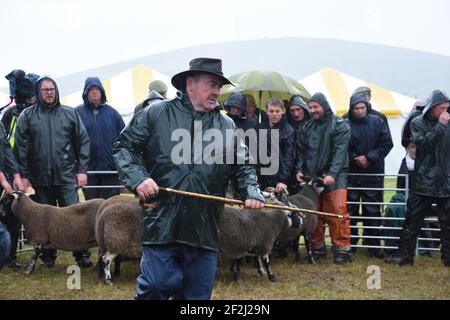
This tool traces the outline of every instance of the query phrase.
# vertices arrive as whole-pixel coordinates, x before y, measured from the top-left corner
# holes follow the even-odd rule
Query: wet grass
[[[442,266],[438,254],[433,258],[417,256],[414,267],[401,267],[388,265],[380,260],[368,257],[365,251],[361,250],[353,258],[353,263],[345,266],[338,266],[333,263],[331,256],[315,265],[310,265],[303,260],[295,264],[291,256],[286,259],[273,261],[273,269],[279,281],[275,283],[270,282],[266,276],[260,276],[250,263],[244,264],[239,282],[233,282],[227,265],[218,267],[217,278],[212,298],[224,300],[233,299],[243,300],[276,299],[286,300],[307,299],[425,299],[433,300],[440,299],[446,300],[450,299],[450,269]],[[118,299],[134,299],[135,281],[139,271],[138,261],[129,261],[122,263],[122,275],[112,286],[103,285],[93,270],[81,269],[81,290],[71,290],[67,288],[67,281],[70,276],[66,270],[74,261],[70,252],[60,252],[55,269],[49,269],[38,265],[34,274],[26,275],[21,271],[5,268],[0,273],[0,299]],[[368,289],[367,280],[372,274],[367,271],[371,264],[380,267],[380,289]],[[19,261],[24,263],[29,261],[31,253],[24,253],[19,256]],[[97,259],[94,252],[92,259]]]
[[[360,249],[353,257],[353,263],[343,266],[333,264],[331,255],[314,266],[303,261],[294,264],[292,257],[272,261],[273,269],[279,281],[275,283],[270,282],[266,276],[260,276],[251,263],[244,264],[241,271],[241,278],[239,282],[233,282],[227,264],[218,267],[217,278],[212,297],[217,300],[263,300],[332,299],[385,299],[390,300],[405,299],[450,300],[450,268],[446,268],[440,263],[440,253],[434,253],[434,258],[426,257],[416,257],[414,267],[401,267],[389,265],[380,260],[368,257],[364,249]],[[113,286],[103,285],[93,270],[81,268],[81,290],[69,290],[66,283],[71,274],[67,273],[67,268],[75,262],[70,252],[59,252],[56,267],[52,270],[38,265],[33,275],[25,275],[22,271],[5,268],[0,273],[0,300],[9,299],[47,299],[52,300],[57,299],[114,300],[134,299],[135,281],[139,271],[138,261],[129,261],[122,263],[122,273]],[[374,273],[368,273],[369,266],[378,266],[380,271],[380,289],[368,289],[367,280]],[[31,252],[19,254],[19,263],[30,263]],[[396,179],[385,179],[385,187],[395,187]],[[383,195],[387,203],[395,192],[388,191]],[[93,262],[97,259],[96,250],[91,250]]]

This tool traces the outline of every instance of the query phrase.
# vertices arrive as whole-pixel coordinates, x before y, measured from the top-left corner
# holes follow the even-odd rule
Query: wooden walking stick
[[[159,187],[159,190],[179,195],[208,200],[216,201],[232,205],[244,205],[244,201],[223,197],[208,195],[197,193],[179,190],[170,188]],[[264,208],[275,209],[287,210],[298,213],[314,214],[329,217],[343,219],[342,215],[317,211],[306,209],[296,208],[279,205],[264,204]],[[149,207],[154,209],[155,205],[150,203],[147,203],[141,200],[140,202],[141,206],[148,208]]]

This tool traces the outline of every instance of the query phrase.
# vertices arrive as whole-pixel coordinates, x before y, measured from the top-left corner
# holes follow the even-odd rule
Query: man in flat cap
[[[238,190],[245,202],[245,208],[262,208],[264,200],[260,193],[254,166],[246,164],[235,164],[248,162],[248,151],[243,142],[233,138],[230,148],[225,140],[227,130],[235,131],[236,127],[232,120],[215,108],[222,85],[232,83],[222,75],[222,60],[209,58],[196,58],[191,61],[189,70],[176,74],[171,81],[173,86],[179,90],[176,99],[162,101],[135,114],[129,125],[124,129],[114,147],[114,157],[120,175],[127,188],[138,195],[144,201],[152,197],[156,207],[143,210],[141,222],[141,240],[143,251],[141,263],[141,273],[137,280],[136,299],[209,299],[213,288],[217,263],[218,241],[217,219],[223,205],[211,201],[185,197],[166,192],[159,192],[159,186],[204,194],[224,196],[226,186],[231,178],[237,178]],[[225,139],[208,144],[201,136],[210,129],[214,129],[216,140],[219,135]],[[238,159],[232,163],[227,162],[227,153],[236,152],[237,148],[246,152],[233,153]],[[215,155],[208,158],[206,150],[212,146],[221,145]],[[185,148],[179,149],[180,144]]]
[[[167,94],[168,88],[166,84],[162,81],[160,80],[154,80],[150,82],[149,87],[149,93],[147,97],[140,103],[135,107],[134,113],[136,113],[146,107],[156,102],[167,99]]]

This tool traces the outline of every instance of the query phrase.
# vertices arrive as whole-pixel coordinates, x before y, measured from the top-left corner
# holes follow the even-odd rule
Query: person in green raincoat
[[[173,76],[171,82],[179,91],[175,99],[158,102],[136,114],[121,134],[113,149],[114,158],[120,176],[127,188],[144,200],[152,199],[156,207],[143,210],[141,222],[141,241],[143,248],[143,256],[141,262],[141,273],[137,280],[136,299],[209,299],[213,288],[217,262],[218,242],[217,219],[223,204],[207,200],[186,197],[165,192],[159,192],[159,186],[211,195],[224,196],[229,181],[233,178],[237,180],[238,192],[248,208],[261,208],[265,203],[259,189],[255,168],[248,163],[248,150],[243,141],[232,135],[236,128],[232,119],[215,109],[221,86],[231,82],[223,76],[221,59],[198,58],[190,61],[190,69]],[[214,135],[215,139],[212,144],[205,136]],[[234,161],[228,161],[229,152],[234,153]],[[207,153],[212,146],[215,152]],[[232,140],[225,139],[231,133]]]

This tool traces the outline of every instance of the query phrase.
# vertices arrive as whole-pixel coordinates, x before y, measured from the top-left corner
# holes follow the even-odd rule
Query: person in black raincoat
[[[403,176],[397,176],[397,189],[404,189],[411,190],[412,181],[414,170],[414,165],[416,154],[416,145],[411,139],[406,149],[407,153],[405,157],[402,160],[398,174],[408,174],[408,180]],[[387,205],[385,212],[385,217],[405,218],[406,206],[392,205]],[[406,203],[406,192],[402,190],[398,190],[396,194],[391,199],[390,203]],[[418,243],[418,247],[425,248],[439,248],[439,241],[419,240]],[[439,232],[437,231],[422,230],[420,234],[420,238],[439,238]],[[384,227],[403,227],[403,221],[399,220],[388,220],[384,222]],[[383,234],[388,237],[400,237],[401,233],[401,230],[396,230],[386,229]],[[399,240],[395,239],[386,239],[384,242],[385,246],[398,247]],[[439,228],[439,226],[424,220],[423,227],[426,228]],[[425,255],[432,256],[432,250],[419,250],[419,255]],[[432,204],[431,208],[429,208],[427,216],[437,216]],[[388,254],[393,254],[397,252],[397,250],[392,248],[388,249],[384,248],[384,252]],[[409,184],[405,184],[407,180]]]
[[[265,111],[259,108],[256,104],[255,99],[252,95],[248,94],[246,94],[246,98],[247,112],[248,118],[255,119],[257,124],[257,128],[267,127],[268,123],[268,117]]]
[[[6,138],[6,134],[2,123],[0,121],[0,186],[6,194],[11,194],[13,190],[6,177],[4,173],[5,167],[6,167],[5,162],[13,163],[15,162],[11,151],[9,147],[9,143]],[[7,227],[0,221],[0,270],[7,264],[11,264],[13,258],[15,261],[15,250],[14,245],[11,240],[12,236],[8,231]],[[0,216],[3,220],[9,213],[4,209],[2,203],[2,208],[0,208]],[[12,250],[14,250],[14,254],[12,255]],[[18,243],[15,243],[16,248]],[[20,181],[21,188],[22,186]]]
[[[9,81],[10,96],[14,99],[15,104],[7,106],[1,120],[5,130],[5,140],[10,144],[4,148],[12,155],[6,157],[7,162],[5,166],[4,174],[10,183],[19,190],[24,191],[18,167],[11,150],[9,149],[14,147],[15,140],[14,137],[18,118],[24,109],[34,104],[36,100],[35,93],[35,84],[39,76],[31,73],[26,74],[22,69],[15,69],[4,77]],[[13,201],[13,197],[4,197],[0,203],[6,215],[0,218],[7,228],[11,237],[11,247],[8,267],[13,268],[25,268],[26,266],[16,261],[16,256],[20,235],[21,224],[20,220],[16,214],[12,212],[11,206]]]
[[[247,108],[246,99],[245,95],[241,92],[235,92],[230,95],[225,102],[223,106],[227,112],[227,115],[233,120],[237,127],[237,128],[241,129],[245,131],[249,129],[255,129],[256,131],[257,126],[257,122],[255,118],[248,117],[247,112]]]
[[[325,96],[321,93],[315,93],[308,102],[311,118],[300,130],[296,138],[297,153],[296,174],[297,181],[302,182],[304,175],[312,178],[323,177],[325,189],[321,196],[319,210],[343,215],[343,219],[320,217],[317,228],[311,236],[311,242],[316,255],[325,254],[324,223],[327,223],[333,245],[334,263],[343,264],[351,262],[350,255],[350,221],[346,205],[347,193],[348,151],[347,151],[350,134],[350,128],[342,119],[334,114]]]
[[[233,178],[237,179],[238,192],[245,201],[245,207],[262,208],[264,201],[258,187],[256,172],[252,165],[245,164],[248,159],[248,151],[243,142],[234,138],[229,142],[225,137],[236,130],[236,126],[230,118],[215,109],[221,86],[231,82],[223,76],[221,59],[197,58],[190,62],[190,69],[172,77],[172,83],[179,91],[176,98],[158,103],[137,113],[121,134],[113,149],[114,158],[120,175],[127,188],[144,200],[152,198],[155,208],[143,209],[141,223],[141,239],[143,254],[141,261],[141,273],[137,280],[136,299],[209,299],[213,288],[217,262],[218,242],[217,222],[219,211],[223,209],[223,204],[207,200],[192,198],[159,191],[159,186],[211,195],[224,196],[229,181]],[[202,137],[214,133],[214,142]],[[229,153],[234,154],[235,161],[227,162]],[[212,146],[215,152],[208,152]]]
[[[386,125],[388,130],[389,135],[391,135],[390,130],[389,123],[385,114],[376,110],[372,108],[371,102],[372,94],[371,96],[371,91],[370,87],[362,86],[355,89],[356,90],[352,93],[352,97],[357,95],[361,95],[365,96],[365,97],[368,102],[368,112],[369,114],[377,116],[381,118]],[[348,113],[342,116],[344,120],[348,117]],[[383,160],[383,174],[384,172],[384,168],[385,164]],[[380,202],[383,202],[383,198],[380,198]]]
[[[84,187],[87,182],[86,172],[88,168],[89,156],[89,138],[85,128],[80,118],[73,108],[60,104],[58,87],[53,79],[47,76],[43,76],[36,82],[36,103],[22,112],[17,123],[14,152],[25,187],[32,186],[35,190],[35,198],[38,203],[62,206],[67,206],[78,203],[77,187]],[[48,267],[54,267],[56,256],[56,249],[44,250],[40,258]],[[91,264],[85,255],[85,251],[74,252],[75,257],[81,268]]]
[[[138,104],[135,108],[134,113],[136,113],[148,106],[149,106],[156,102],[161,101],[167,99],[157,92],[158,91],[153,90],[151,91],[150,91],[148,95],[142,103]]]
[[[134,113],[136,113],[146,107],[154,103],[155,102],[167,99],[167,94],[168,88],[166,84],[162,81],[160,80],[153,80],[149,85],[149,93],[147,97],[140,103],[135,107]]]
[[[441,228],[441,258],[445,267],[450,267],[450,128],[449,124],[450,118],[450,99],[443,91],[434,90],[431,94],[422,114],[414,119],[411,123],[412,138],[417,147],[412,186],[412,190],[408,198],[406,216],[401,235],[398,254],[388,258],[385,262],[401,265],[412,265],[414,258],[417,239],[425,216],[432,203],[436,203],[436,210]]]
[[[383,113],[376,110],[372,108],[372,106],[370,102],[371,100],[371,90],[369,87],[365,86],[361,86],[357,88],[356,88],[354,92],[352,94],[351,99],[355,96],[360,95],[364,96],[368,102],[368,114],[374,115],[380,117],[386,125],[389,133],[389,135],[391,135],[389,125],[387,118]],[[383,195],[383,193],[379,193],[379,197],[376,202],[384,202]],[[385,162],[383,158],[382,167],[382,171],[381,173],[385,174]],[[348,118],[348,113],[347,113],[342,116],[343,120]],[[383,189],[384,187],[384,179],[381,186]]]
[[[278,159],[279,166],[277,172],[271,175],[266,175],[260,174],[261,188],[274,187],[279,191],[286,190],[291,194],[295,186],[293,183],[296,152],[295,151],[295,130],[288,120],[288,116],[285,111],[284,103],[280,98],[272,97],[267,101],[266,112],[268,119],[268,123],[261,128],[267,130],[267,149],[268,155],[274,156],[275,155]],[[288,248],[291,242],[280,241],[276,241],[271,253],[271,258],[285,258],[288,254]],[[278,141],[276,145],[272,145],[272,131],[278,130]]]
[[[308,106],[304,100],[299,96],[293,96],[290,100],[288,104],[287,111],[287,118],[290,125],[295,129],[297,133],[302,126],[310,119],[310,112]]]
[[[294,128],[295,132],[295,136],[297,136],[300,130],[307,121],[311,119],[309,108],[306,102],[299,96],[293,96],[288,103],[286,115],[289,124]],[[292,170],[288,185],[288,189],[292,195],[299,191],[299,185],[295,177],[295,170]],[[296,161],[294,158],[294,162]]]
[[[402,145],[405,149],[407,148],[411,140],[412,142],[412,134],[410,126],[411,123],[416,117],[421,115],[425,106],[426,106],[427,101],[422,100],[416,102],[410,112],[402,127],[401,136],[401,141]]]
[[[284,102],[279,98],[275,97],[271,97],[267,102],[266,112],[269,120],[267,126],[261,128],[267,130],[267,153],[270,158],[274,159],[275,155],[278,160],[278,168],[271,174],[264,174],[264,171],[261,169],[260,176],[260,183],[263,190],[268,187],[275,187],[279,190],[284,189],[288,190],[288,185],[290,185],[290,180],[295,164],[295,158],[296,154],[295,149],[295,130],[288,122],[285,113]],[[274,130],[278,131],[278,141],[273,143],[272,139]],[[274,167],[273,162],[266,165],[260,164],[261,168]]]
[[[257,122],[255,118],[248,117],[247,113],[246,96],[241,92],[235,92],[230,95],[224,103],[223,107],[227,114],[234,122],[237,128],[241,130],[240,133],[244,139],[245,144],[249,150],[249,154],[253,162],[249,162],[258,165],[258,143]],[[219,106],[216,106],[215,109],[220,110]],[[233,186],[233,190],[236,190],[236,186]]]
[[[365,86],[361,86],[361,87],[356,88],[352,94],[351,97],[352,98],[356,95],[361,95],[365,97],[369,104],[369,108],[368,113],[377,116],[381,118],[388,127],[389,130],[389,126],[387,118],[383,113],[376,110],[372,108],[372,106],[370,102],[371,100],[371,90],[370,88]],[[344,119],[348,118],[349,114],[345,113],[342,117]]]
[[[17,165],[13,154],[10,147],[5,130],[2,123],[0,121],[0,187],[4,190],[6,194],[11,194],[13,190],[5,175],[5,171],[8,170],[15,172],[18,172]],[[14,187],[18,187],[21,190],[25,189],[20,178],[20,175],[17,175],[18,180],[14,179]],[[4,214],[0,211],[0,215]],[[4,208],[1,209],[4,210]]]
[[[82,95],[84,103],[74,109],[80,117],[85,127],[89,137],[90,143],[90,153],[88,171],[115,171],[116,169],[112,153],[112,147],[120,133],[125,126],[123,119],[115,109],[106,103],[107,99],[105,91],[99,78],[95,77],[88,77],[85,82],[84,90]],[[86,200],[97,198],[107,199],[120,193],[120,188],[84,188],[83,192]],[[119,180],[117,175],[111,174],[88,174],[88,185],[106,186],[119,185]]]
[[[369,174],[384,174],[384,168],[383,164],[385,158],[393,147],[393,143],[388,128],[381,118],[368,113],[369,108],[369,104],[364,95],[355,95],[351,97],[348,115],[346,122],[350,125],[351,133],[350,141],[348,149],[349,157],[349,173],[359,174],[348,176],[348,187],[361,188],[363,190],[348,190],[347,202],[369,202],[376,203],[383,195],[383,190],[364,190],[364,188],[383,188],[384,176],[369,176]],[[365,238],[363,243],[371,247],[368,250],[370,256],[380,258],[384,257],[381,249],[376,247],[380,247],[380,239],[372,238]],[[368,204],[362,204],[362,216],[367,217],[381,217],[380,205]],[[355,218],[360,216],[360,204],[348,204],[348,209],[351,216]],[[379,227],[381,224],[381,220],[371,219],[370,220],[360,219],[364,226]],[[382,235],[379,229],[363,229],[364,236],[372,237]],[[358,236],[358,228],[352,228],[351,235]],[[351,239],[352,246],[358,243],[359,238],[355,237]],[[359,220],[351,219],[351,225],[356,226]],[[355,246],[353,252],[357,251]]]
[[[400,167],[399,173],[403,174],[407,173],[409,176],[409,183],[408,188],[410,191],[413,173],[413,169],[409,170],[406,164],[406,159],[408,159],[408,149],[413,145],[415,150],[416,146],[412,139],[411,122],[417,117],[421,115],[427,103],[426,99],[415,102],[409,114],[402,127],[401,136],[401,142],[407,151],[407,156],[403,160]],[[430,248],[435,248],[439,246],[439,242],[424,240],[419,240],[419,247]],[[421,230],[420,238],[439,238],[438,231]],[[397,188],[405,188],[405,178],[399,176],[397,179]],[[423,228],[438,228],[438,224],[424,221]],[[434,209],[436,205],[433,203],[429,209],[429,214],[426,216],[437,216]],[[432,255],[432,251],[428,250],[419,250],[419,255]],[[399,231],[397,235],[401,235]],[[401,208],[405,210],[406,212],[406,208]]]

